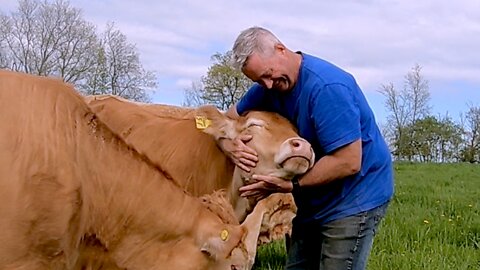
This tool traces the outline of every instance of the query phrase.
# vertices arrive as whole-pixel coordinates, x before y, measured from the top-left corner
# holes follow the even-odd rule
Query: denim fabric
[[[294,227],[291,238],[288,245],[288,255],[286,267],[287,270],[307,269],[324,270],[362,270],[366,268],[367,261],[373,244],[373,239],[377,231],[379,223],[385,215],[388,203],[368,211],[327,223],[323,225],[314,226]]]

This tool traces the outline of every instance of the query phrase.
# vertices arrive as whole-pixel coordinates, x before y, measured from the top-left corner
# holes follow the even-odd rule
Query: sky
[[[129,42],[135,44],[145,69],[155,72],[158,79],[158,86],[152,96],[153,102],[180,105],[184,99],[184,90],[191,87],[192,82],[198,82],[212,64],[211,56],[217,52],[224,53],[232,48],[233,41],[241,31],[252,26],[262,26],[272,31],[288,48],[317,56],[335,64],[354,75],[365,94],[379,122],[385,122],[388,111],[384,107],[385,99],[378,91],[383,84],[392,83],[399,89],[403,88],[405,75],[418,63],[422,68],[421,73],[428,82],[431,96],[430,104],[434,115],[449,115],[456,119],[468,109],[467,104],[480,106],[480,0],[446,0],[324,0],[320,1],[308,0],[287,1],[283,0],[205,1],[194,0],[70,0],[71,5],[82,10],[84,19],[97,25],[100,32],[108,22],[113,22],[116,28],[126,35]],[[0,0],[0,11],[7,12],[16,9],[17,0]]]

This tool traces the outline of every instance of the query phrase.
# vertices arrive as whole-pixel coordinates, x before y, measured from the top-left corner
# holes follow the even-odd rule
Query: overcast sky
[[[398,88],[402,88],[405,74],[417,63],[422,67],[422,73],[429,82],[433,113],[443,115],[447,112],[456,119],[460,112],[466,112],[468,101],[480,106],[480,0],[400,0],[396,1],[378,0],[299,0],[295,1],[273,0],[224,1],[218,0],[201,1],[175,0],[70,0],[71,5],[83,10],[84,18],[102,29],[107,22],[114,22],[117,28],[128,37],[128,42],[135,43],[145,68],[155,72],[158,78],[158,88],[153,96],[153,102],[181,105],[183,98],[183,91],[205,74],[211,63],[211,56],[215,53],[230,50],[236,37],[243,29],[256,25],[270,29],[287,47],[321,57],[347,70],[356,77],[380,122],[385,121],[384,99],[377,91],[381,85],[391,82]],[[6,11],[16,9],[17,0],[0,0],[0,11]]]

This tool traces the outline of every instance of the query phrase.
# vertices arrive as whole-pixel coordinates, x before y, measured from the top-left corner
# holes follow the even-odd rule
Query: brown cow
[[[257,236],[248,231],[254,224],[258,224],[266,213],[265,207],[249,216],[242,225],[227,224],[198,198],[187,195],[163,168],[135,150],[113,133],[102,123],[73,89],[60,81],[0,70],[0,269],[86,269],[94,263],[86,260],[92,255],[85,252],[96,250],[107,255],[96,268],[121,269],[249,269],[253,260],[248,254],[253,239],[255,249]]]
[[[94,112],[115,132],[136,148],[140,152],[145,154],[155,163],[164,165],[175,179],[186,180],[181,185],[194,195],[202,195],[221,188],[229,189],[229,198],[241,222],[256,202],[239,197],[238,188],[250,179],[252,173],[273,175],[289,179],[295,175],[304,173],[314,164],[314,154],[309,143],[297,135],[293,126],[284,118],[274,113],[262,112],[251,112],[236,121],[228,118],[211,106],[192,109],[156,104],[147,104],[132,102],[115,96],[104,95],[86,97],[87,102]],[[215,139],[222,137],[234,138],[240,134],[253,134],[253,139],[247,144],[259,153],[259,161],[256,168],[249,174],[235,167],[228,157],[218,148]],[[282,200],[291,202],[291,210],[278,213],[271,219],[277,227],[263,226],[261,243],[284,235],[290,228],[289,224],[295,213],[295,207],[291,195],[284,194]],[[202,131],[195,126],[195,119],[200,115],[211,125]]]

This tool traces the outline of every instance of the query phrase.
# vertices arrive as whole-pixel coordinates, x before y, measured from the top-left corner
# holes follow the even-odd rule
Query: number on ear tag
[[[221,231],[220,237],[222,241],[226,241],[228,239],[229,233],[226,229],[225,229]]]
[[[201,116],[196,116],[195,118],[196,128],[201,130],[205,129],[211,125],[211,120],[205,117]]]

